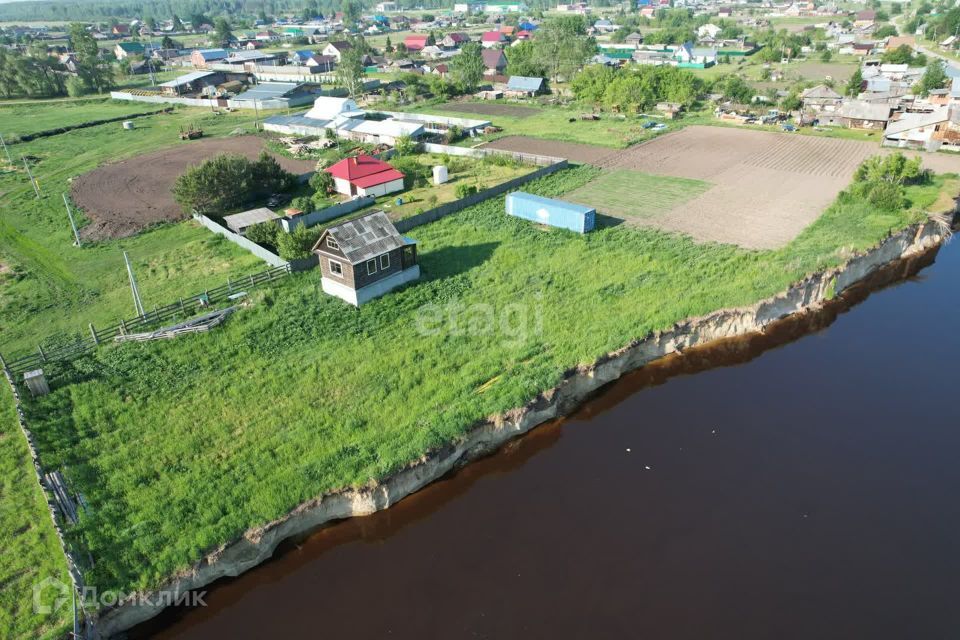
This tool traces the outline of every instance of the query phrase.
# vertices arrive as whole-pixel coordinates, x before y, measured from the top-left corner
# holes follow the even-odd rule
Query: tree
[[[485,67],[482,57],[482,46],[478,43],[468,43],[463,46],[460,54],[452,58],[450,64],[450,77],[462,93],[469,93],[473,91],[483,78]]]
[[[80,95],[88,93],[103,93],[114,86],[113,72],[110,66],[101,62],[99,55],[99,48],[97,42],[83,24],[73,23],[68,27],[68,38],[77,61],[77,77],[80,81],[72,83],[73,91],[81,91]]]
[[[405,134],[397,138],[394,147],[398,156],[407,156],[416,153],[417,144],[410,135]]]
[[[227,47],[234,39],[231,29],[231,26],[227,19],[223,17],[218,17],[214,22],[214,27],[215,31],[214,36],[214,42],[221,47]]]
[[[828,49],[824,49],[820,56],[821,62],[829,62],[832,58],[832,52]]]
[[[550,79],[556,81],[562,76],[569,78],[593,55],[596,49],[595,39],[586,36],[586,21],[580,16],[563,16],[548,20],[538,31],[534,43],[537,61],[546,69]]]
[[[352,47],[342,53],[340,61],[336,68],[335,73],[336,80],[338,85],[346,89],[350,97],[354,98],[361,94],[363,90],[363,83],[365,75],[365,70],[363,64],[363,55],[357,47]]]
[[[258,12],[258,20],[262,23],[266,24],[270,22],[265,10],[262,6]]]
[[[199,31],[199,28],[204,24],[209,24],[209,20],[204,13],[196,12],[191,14],[189,20],[190,20],[191,30],[195,32]]]
[[[507,63],[506,74],[511,76],[542,77],[546,75],[547,70],[537,57],[537,53],[533,41],[527,40],[508,48],[505,52],[507,59]]]
[[[950,79],[946,75],[943,61],[936,59],[929,63],[917,86],[920,95],[924,97],[928,96],[931,90],[940,89],[945,87]]]
[[[852,75],[846,86],[845,94],[850,97],[856,97],[861,91],[863,83],[863,78],[859,66]]]
[[[360,3],[353,0],[343,0],[341,8],[343,15],[343,25],[350,27],[355,26],[361,16],[362,6]]]
[[[911,66],[924,66],[926,63],[926,57],[921,54],[914,54],[914,50],[911,46],[904,44],[895,49],[886,51],[883,55],[881,59],[883,63],[894,64],[907,64]]]
[[[310,187],[317,193],[321,193],[324,195],[331,193],[334,189],[334,179],[331,174],[325,171],[316,171],[310,178],[309,183]],[[327,129],[328,132],[333,130]]]
[[[173,14],[172,21],[172,30],[175,32],[180,32],[184,31],[184,27],[183,23],[177,14]]]
[[[304,225],[300,225],[290,233],[281,232],[277,234],[277,242],[276,246],[282,259],[289,261],[310,257],[312,246],[315,244],[319,231],[312,230]]]
[[[873,35],[873,37],[877,39],[881,39],[889,37],[898,35],[897,29],[894,25],[890,24],[885,24],[876,29]]]
[[[161,47],[164,49],[179,49],[178,44],[169,36],[164,36],[161,42]]]
[[[240,155],[232,154],[221,154],[200,164],[188,168],[175,182],[173,189],[174,198],[187,212],[195,210],[201,213],[221,216],[230,210],[244,205],[254,198],[289,189],[295,182],[295,177],[281,168],[275,158],[263,152],[255,162]]]
[[[394,52],[394,48],[391,42],[391,40],[389,36],[389,34],[386,39],[385,45],[384,49],[385,53],[392,53]]]

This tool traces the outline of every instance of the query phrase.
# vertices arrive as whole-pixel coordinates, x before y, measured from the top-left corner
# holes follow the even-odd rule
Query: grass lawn
[[[0,257],[0,353],[33,351],[39,341],[52,334],[86,331],[87,323],[110,324],[133,313],[121,251],[129,251],[146,308],[162,305],[224,281],[228,277],[261,269],[264,265],[248,253],[190,221],[157,226],[134,237],[75,248],[61,197],[69,188],[68,180],[103,163],[180,143],[177,134],[180,127],[195,122],[210,135],[224,135],[238,127],[249,126],[252,116],[230,114],[217,117],[202,109],[181,108],[170,114],[140,118],[133,132],[124,132],[116,122],[12,146],[15,153],[35,156],[34,169],[43,197],[37,201],[21,167],[0,174]],[[60,111],[63,105],[37,105],[34,110],[41,118],[53,118],[49,111]]]
[[[706,181],[676,177],[655,176],[632,170],[619,169],[603,172],[598,178],[566,195],[569,200],[594,207],[601,213],[627,220],[648,220],[670,210],[680,203],[693,199],[709,189],[712,185]]]
[[[126,102],[97,98],[92,100],[64,102],[54,106],[22,103],[11,105],[0,104],[0,133],[8,143],[20,136],[45,130],[97,120],[160,110],[164,105],[133,102]],[[11,153],[17,160],[21,147],[17,146],[11,146]],[[0,152],[0,158],[7,159]]]
[[[684,237],[629,225],[608,225],[586,235],[542,227],[505,215],[502,199],[494,199],[415,230],[423,276],[419,282],[356,309],[322,293],[316,271],[294,276],[253,295],[253,305],[213,332],[169,341],[112,345],[72,363],[48,367],[53,393],[30,401],[26,409],[45,467],[60,470],[91,505],[69,536],[84,558],[89,550],[97,564],[85,569],[87,581],[103,589],[144,588],[196,562],[208,551],[326,491],[380,479],[464,432],[473,422],[523,404],[560,380],[565,371],[682,319],[727,307],[746,305],[776,293],[816,269],[840,263],[854,249],[865,249],[914,219],[937,199],[943,178],[933,185],[910,189],[911,209],[886,213],[857,201],[840,200],[784,249],[752,252],[727,245],[697,244]],[[582,165],[530,183],[524,190],[559,197],[597,180],[601,171]]]
[[[510,135],[519,135],[619,148],[623,148],[655,136],[653,132],[643,129],[641,124],[644,119],[633,116],[622,119],[608,114],[603,114],[602,119],[597,121],[584,121],[579,119],[579,115],[590,109],[543,106],[531,102],[482,101],[478,104],[494,106],[501,104],[535,109],[537,113],[520,118],[503,115],[481,115],[467,111],[459,112],[452,107],[438,110],[435,103],[414,106],[410,111],[447,115],[475,119],[485,119],[502,128],[502,133],[477,137],[469,140],[470,145]]]
[[[441,185],[434,185],[431,177],[428,184],[411,189],[399,194],[392,194],[378,199],[375,207],[385,210],[394,221],[414,215],[421,210],[426,210],[458,199],[455,192],[458,185],[465,184],[476,186],[479,191],[534,171],[537,167],[516,163],[496,164],[492,162],[468,158],[429,153],[416,155],[418,163],[427,167],[442,165],[448,168],[449,181]],[[402,205],[394,204],[399,196],[403,201]]]
[[[34,611],[33,586],[46,578],[53,578],[67,585],[71,584],[63,555],[52,524],[45,499],[38,485],[32,461],[25,441],[19,428],[12,395],[4,379],[0,391],[0,506],[0,586],[0,628],[5,629],[4,638],[19,639],[60,638],[72,623],[70,602],[51,614],[39,614]],[[50,606],[60,593],[54,589],[47,589],[43,594],[42,604]]]

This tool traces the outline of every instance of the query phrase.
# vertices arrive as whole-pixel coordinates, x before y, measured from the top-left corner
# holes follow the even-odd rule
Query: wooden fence
[[[147,328],[177,317],[185,317],[199,309],[215,304],[235,299],[239,293],[288,275],[292,271],[289,263],[234,280],[228,279],[226,284],[194,295],[162,307],[156,307],[140,316],[125,320],[121,319],[117,324],[106,328],[96,328],[93,324],[89,324],[90,336],[74,338],[46,348],[39,344],[36,353],[9,360],[0,356],[0,363],[16,378],[22,377],[23,373],[36,369],[48,362],[72,360],[94,350],[102,341],[111,341],[118,336],[141,332]]]

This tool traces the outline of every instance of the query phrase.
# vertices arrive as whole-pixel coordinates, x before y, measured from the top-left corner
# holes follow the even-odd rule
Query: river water
[[[835,306],[826,313],[782,325],[768,335],[698,350],[624,377],[568,419],[546,425],[381,513],[342,522],[286,547],[270,562],[236,579],[215,584],[206,596],[207,608],[167,612],[133,632],[132,637],[192,639],[293,637],[406,638],[947,638],[960,634],[957,600],[960,571],[960,423],[957,418],[955,374],[960,357],[960,249],[948,245],[931,266],[909,280]]]

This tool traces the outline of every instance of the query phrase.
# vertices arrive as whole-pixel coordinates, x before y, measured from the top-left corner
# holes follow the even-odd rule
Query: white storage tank
[[[448,172],[447,167],[443,166],[433,166],[433,176],[434,184],[438,185],[446,183],[448,180]]]
[[[123,129],[127,130],[131,130],[135,127],[133,121],[127,120],[129,121],[123,121],[122,125]]]

